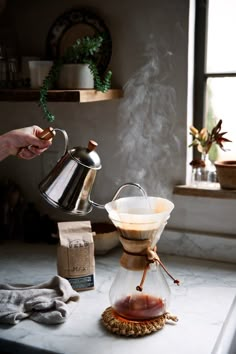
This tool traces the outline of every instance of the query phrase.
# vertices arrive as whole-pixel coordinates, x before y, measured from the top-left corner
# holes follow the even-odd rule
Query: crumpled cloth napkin
[[[6,284],[0,284],[0,323],[16,324],[26,318],[39,322],[47,324],[56,324],[65,322],[69,315],[70,315],[75,304],[79,299],[79,295],[71,286],[68,280],[59,276],[54,276],[50,281],[32,286],[22,286]]]

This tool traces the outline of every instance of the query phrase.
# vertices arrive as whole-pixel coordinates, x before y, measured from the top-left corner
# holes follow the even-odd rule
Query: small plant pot
[[[64,64],[61,68],[58,83],[58,88],[63,89],[93,89],[94,87],[94,81],[93,76],[90,71],[88,64]]]
[[[236,189],[236,160],[230,160],[226,161],[216,161],[215,163],[217,174],[218,180],[222,189]]]
[[[31,60],[28,62],[29,66],[29,70],[31,86],[32,89],[39,89],[43,84],[43,82],[45,78],[48,74],[53,64],[53,61],[35,60]]]

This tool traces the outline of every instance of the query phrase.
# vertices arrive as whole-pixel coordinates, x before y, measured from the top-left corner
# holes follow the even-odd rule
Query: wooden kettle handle
[[[38,137],[43,140],[49,140],[55,136],[56,134],[55,130],[51,127],[47,127],[49,128],[44,129],[42,132],[37,134],[37,138]]]

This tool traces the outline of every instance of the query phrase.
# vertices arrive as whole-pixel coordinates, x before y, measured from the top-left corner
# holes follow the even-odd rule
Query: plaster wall
[[[87,145],[89,138],[98,141],[98,150],[102,163],[102,168],[98,173],[91,198],[98,203],[108,203],[117,189],[122,183],[130,181],[140,183],[150,195],[166,197],[174,201],[175,207],[168,225],[172,229],[185,229],[206,232],[235,234],[235,201],[224,201],[205,199],[176,197],[172,195],[173,185],[185,183],[186,168],[187,124],[188,42],[189,0],[152,0],[100,1],[96,0],[80,1],[52,0],[48,1],[12,0],[7,3],[7,11],[1,21],[11,26],[16,36],[19,55],[45,57],[45,46],[47,34],[52,24],[64,11],[74,7],[86,5],[92,8],[107,24],[112,36],[112,58],[109,66],[113,72],[113,87],[122,87],[124,91],[124,98],[120,100],[84,104],[70,103],[50,103],[50,107],[56,117],[53,126],[67,130],[70,147]],[[37,159],[26,161],[11,157],[2,162],[0,168],[0,177],[10,177],[20,184],[26,199],[35,203],[41,211],[58,220],[73,220],[79,218],[66,215],[50,206],[40,197],[37,186],[51,165],[60,155],[63,149],[63,137],[58,135],[49,151]],[[36,124],[44,127],[48,126],[36,102],[30,103],[0,102],[1,118],[0,133],[16,128]],[[92,213],[83,218],[95,221],[108,220],[105,211],[94,209]],[[128,196],[136,191],[126,189]],[[222,221],[224,213],[227,218],[227,222]]]
[[[113,87],[123,87],[125,94],[123,99],[114,101],[83,104],[69,103],[50,103],[51,110],[55,113],[56,119],[53,126],[65,129],[68,134],[70,147],[87,145],[89,138],[98,141],[98,150],[102,163],[102,169],[98,175],[93,190],[92,198],[99,203],[109,202],[120,184],[129,181],[140,183],[150,195],[171,196],[173,184],[184,181],[185,171],[185,147],[187,80],[188,22],[188,0],[175,1],[149,0],[147,2],[130,0],[123,2],[89,0],[85,5],[91,7],[107,24],[112,36],[112,57],[109,65],[113,72]],[[85,4],[81,1],[46,1],[12,0],[7,6],[8,25],[13,27],[17,38],[19,55],[45,57],[45,44],[48,31],[55,19],[66,10]],[[9,158],[1,163],[1,174],[14,178],[21,186],[27,198],[37,203],[41,208],[59,218],[65,218],[66,216],[46,205],[39,195],[37,187],[45,172],[45,160],[56,158],[63,149],[63,137],[58,135],[55,139],[48,159],[45,155],[31,161],[22,161],[15,158]],[[45,127],[49,124],[43,119],[37,103],[27,103],[1,102],[1,133],[10,129],[36,124]],[[93,219],[102,219],[106,217],[105,212],[95,209],[89,217]]]

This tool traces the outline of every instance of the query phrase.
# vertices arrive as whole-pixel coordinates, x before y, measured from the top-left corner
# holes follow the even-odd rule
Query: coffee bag
[[[59,244],[57,250],[57,265],[58,275],[59,275],[67,279],[70,283],[73,289],[77,291],[92,289],[94,289],[95,268],[94,249],[93,235],[90,221],[80,221],[76,222],[58,222],[59,238]]]

